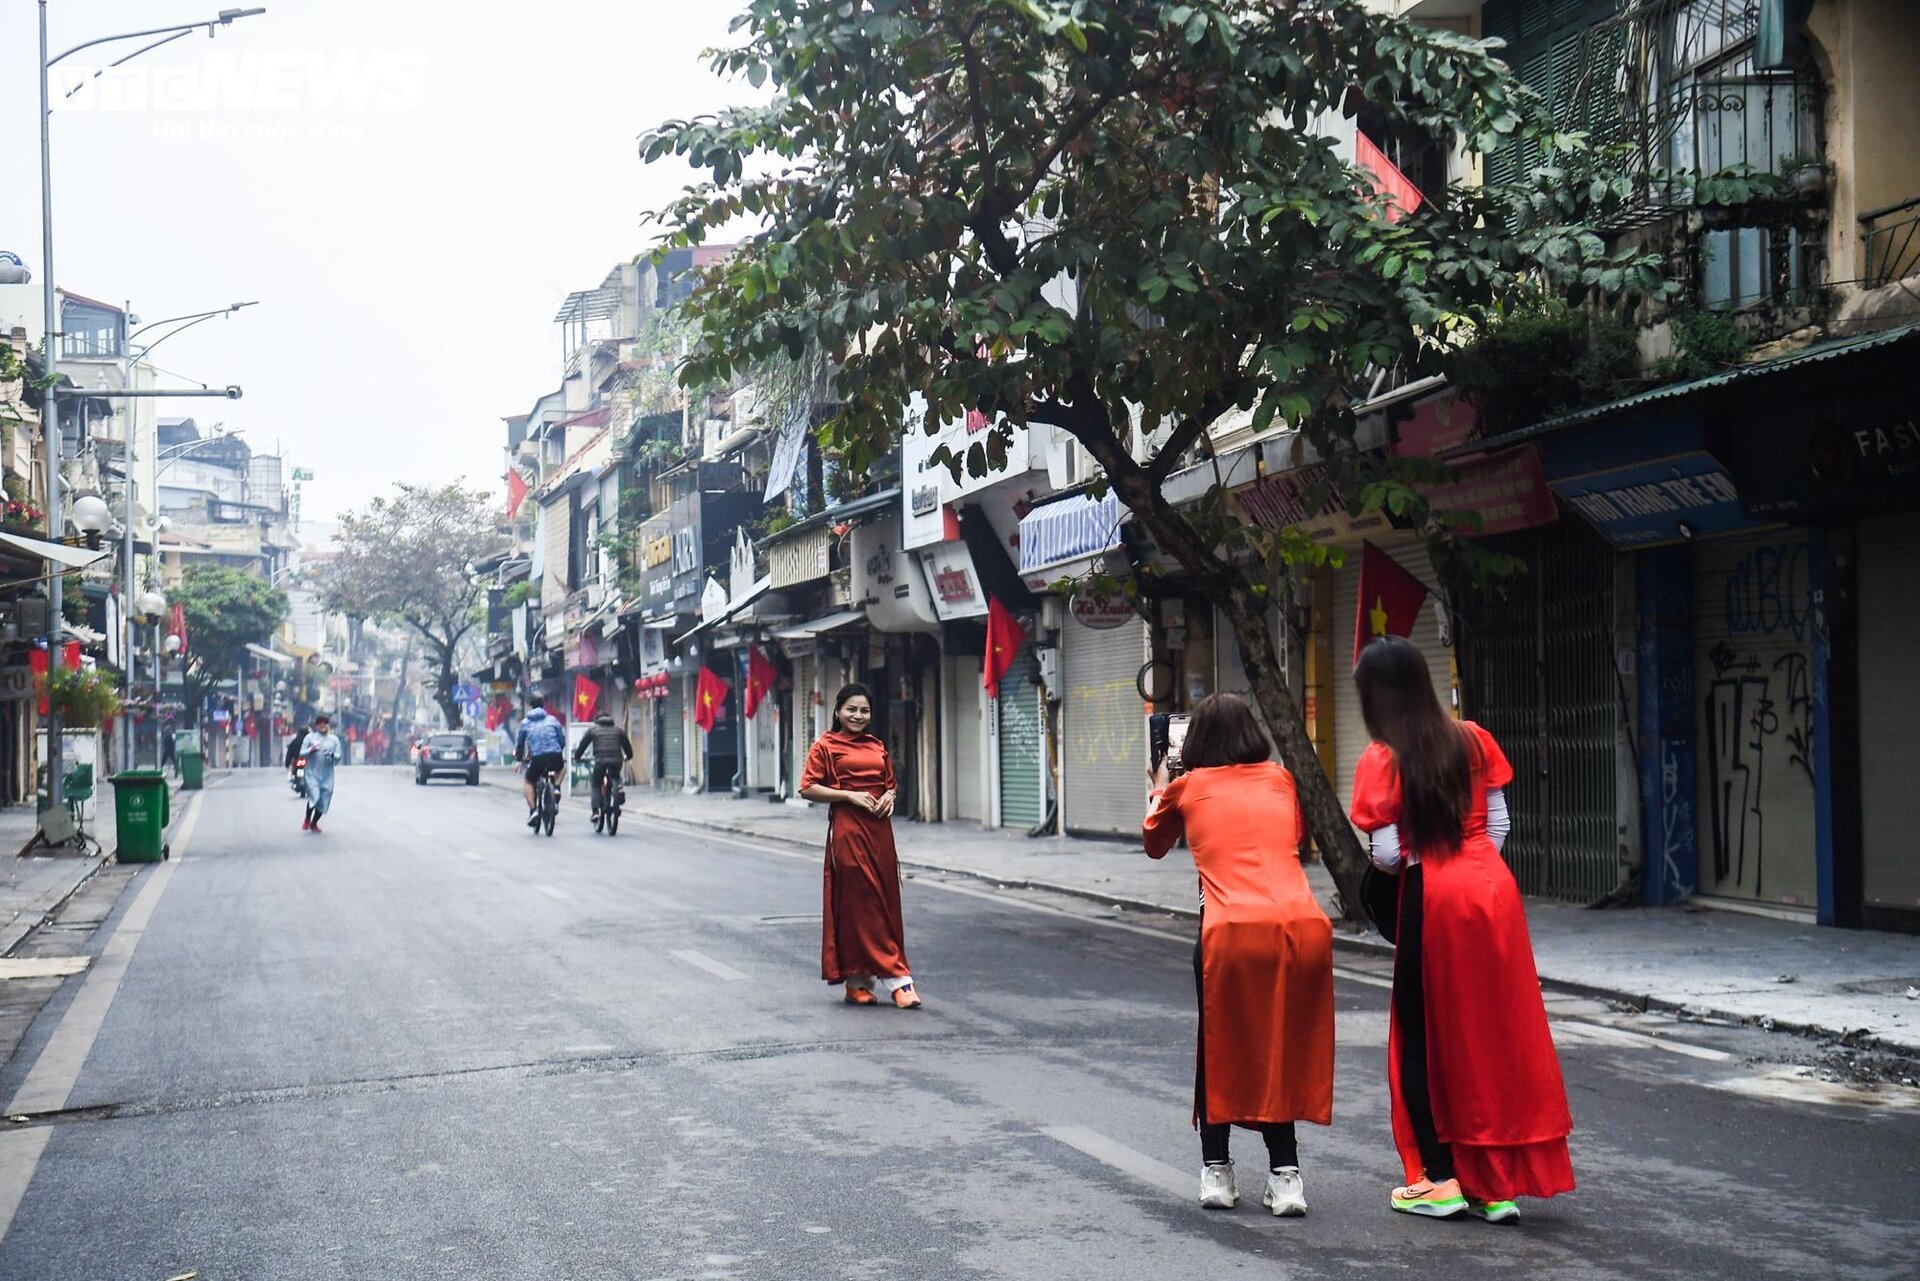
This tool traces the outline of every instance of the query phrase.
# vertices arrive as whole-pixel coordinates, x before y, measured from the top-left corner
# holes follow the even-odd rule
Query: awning
[[[1031,509],[1019,522],[1019,571],[1024,576],[1109,553],[1120,548],[1120,527],[1124,512],[1117,495],[1110,488],[1100,499],[1081,493]]]
[[[731,602],[727,608],[710,619],[705,620],[674,639],[672,643],[678,645],[724,623],[770,592],[772,588],[772,577],[764,577],[757,582],[741,599]]]
[[[788,640],[803,639],[833,631],[864,620],[864,611],[854,610],[841,612],[819,618],[773,633],[775,639]]]
[[[679,624],[676,617],[661,619],[646,620],[641,624],[644,630],[670,630]]]
[[[294,665],[299,661],[291,656],[254,643],[247,643],[245,647],[247,651],[257,657],[279,665]]]
[[[78,569],[90,565],[111,554],[112,548],[106,545],[98,549],[87,549],[12,531],[0,531],[0,543],[48,562],[58,564],[68,569]]]

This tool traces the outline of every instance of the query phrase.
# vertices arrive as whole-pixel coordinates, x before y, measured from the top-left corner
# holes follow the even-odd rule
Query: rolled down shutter
[[[793,754],[792,777],[796,792],[804,773],[806,758],[817,735],[814,723],[813,695],[815,691],[816,669],[815,658],[811,653],[798,657],[794,662],[794,688],[792,698],[792,748]]]
[[[1096,630],[1069,617],[1063,629],[1062,776],[1064,818],[1068,831],[1098,835],[1137,834],[1144,814],[1147,755],[1145,714],[1136,683],[1147,656],[1145,625],[1131,620],[1114,629]]]
[[[667,783],[678,784],[684,782],[685,711],[684,678],[674,677],[669,683],[667,696],[661,700],[662,776]]]
[[[1920,705],[1920,669],[1913,663],[1915,638],[1920,635],[1920,592],[1914,592],[1914,567],[1920,564],[1920,517],[1902,516],[1860,522],[1858,547],[1859,655],[1859,745],[1865,901],[1873,906],[1920,909],[1920,858],[1914,852],[1914,832],[1920,828],[1920,792],[1914,781],[1920,774],[1920,735],[1913,731],[1913,710]]]
[[[945,728],[953,761],[953,791],[946,808],[948,818],[984,821],[982,763],[981,667],[979,658],[961,656],[947,658],[948,710]]]
[[[1031,654],[1024,652],[1001,680],[998,704],[998,727],[1000,746],[1001,825],[1022,831],[1037,826],[1042,816],[1041,762],[1043,741],[1039,689],[1034,683],[1035,665]]]

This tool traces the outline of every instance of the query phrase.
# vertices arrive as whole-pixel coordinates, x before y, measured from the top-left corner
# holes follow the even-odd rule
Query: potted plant
[[[1820,156],[1809,153],[1798,153],[1784,157],[1779,166],[1779,172],[1795,195],[1806,202],[1816,200],[1825,193],[1828,182],[1828,172],[1824,161]]]

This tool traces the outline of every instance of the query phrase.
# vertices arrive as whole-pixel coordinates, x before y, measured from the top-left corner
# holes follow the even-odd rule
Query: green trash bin
[[[184,731],[176,739],[176,760],[183,790],[201,790],[204,782],[205,760],[198,734]]]
[[[114,787],[117,837],[117,861],[125,863],[152,863],[161,861],[169,853],[163,836],[170,819],[170,793],[165,775],[157,770],[129,770],[114,775],[111,780]]]

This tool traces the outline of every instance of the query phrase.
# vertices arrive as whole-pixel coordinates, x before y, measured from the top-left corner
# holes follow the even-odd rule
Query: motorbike
[[[298,757],[295,761],[290,774],[290,788],[297,795],[304,799],[308,794],[306,779],[306,761],[304,757]]]

